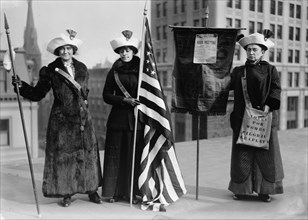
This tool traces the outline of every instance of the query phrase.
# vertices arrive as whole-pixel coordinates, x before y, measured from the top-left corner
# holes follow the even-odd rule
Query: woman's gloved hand
[[[15,86],[21,87],[22,86],[22,82],[17,74],[15,77],[13,74],[12,79],[12,84],[15,88]]]
[[[140,101],[134,98],[126,98],[126,97],[123,99],[124,103],[125,103],[133,107],[135,107],[135,106],[140,104]]]

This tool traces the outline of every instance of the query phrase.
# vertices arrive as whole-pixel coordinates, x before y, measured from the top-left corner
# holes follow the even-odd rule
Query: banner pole
[[[198,200],[199,178],[199,148],[200,132],[200,115],[201,114],[197,113],[197,145],[196,162],[196,200]],[[205,27],[207,27],[207,20],[209,16],[209,10],[208,6],[206,6],[205,13]],[[207,120],[207,116],[206,119]],[[207,123],[207,121],[205,122]],[[207,127],[206,128],[207,130]]]
[[[133,143],[132,162],[131,182],[130,193],[130,207],[132,207],[133,193],[134,179],[135,159],[136,144],[138,120],[138,105],[136,105],[134,109],[135,120],[134,131]],[[147,12],[146,6],[146,2],[145,4],[143,21],[142,36],[142,43],[141,47],[139,71],[138,83],[137,94],[137,98],[139,101],[139,92],[141,84],[141,80],[143,68],[144,56],[144,41],[145,35],[144,31],[146,14],[147,16],[146,10]]]
[[[201,114],[197,113],[197,147],[196,164],[196,200],[198,200],[198,196],[199,182],[199,147],[200,131],[200,115]]]

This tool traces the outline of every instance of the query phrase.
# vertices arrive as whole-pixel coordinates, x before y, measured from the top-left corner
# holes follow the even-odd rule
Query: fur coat
[[[53,92],[54,101],[50,115],[47,129],[44,172],[43,179],[43,193],[45,197],[62,197],[66,195],[73,195],[77,193],[87,193],[92,191],[96,191],[101,184],[102,177],[98,147],[94,129],[88,107],[86,103],[88,90],[87,86],[89,75],[87,68],[84,64],[73,58],[73,63],[75,70],[75,80],[81,87],[81,92],[79,95],[76,89],[67,82],[55,69],[59,68],[69,75],[60,58],[57,59],[46,67],[41,68],[39,78],[37,85],[33,87],[23,82],[20,92],[23,97],[33,101],[39,101],[44,98],[51,88]]]

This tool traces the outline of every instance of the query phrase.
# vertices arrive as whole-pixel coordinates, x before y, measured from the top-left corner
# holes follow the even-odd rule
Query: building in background
[[[228,27],[239,28],[246,28],[241,32],[246,36],[255,32],[262,33],[263,29],[270,29],[275,33],[272,39],[275,43],[275,47],[266,53],[265,59],[276,66],[281,78],[282,91],[279,124],[281,130],[306,127],[308,126],[308,2],[304,0],[185,0],[157,0],[151,2],[151,30],[157,65],[161,82],[169,103],[171,106],[172,81],[173,61],[174,63],[175,54],[173,34],[168,25],[180,26],[209,27],[224,28]],[[231,94],[228,106],[228,113],[224,116],[201,116],[200,131],[200,138],[208,138],[232,134],[229,123],[229,114],[232,108],[233,102]],[[172,113],[172,118],[176,141],[182,141],[195,139],[197,129],[197,122],[196,118],[189,114]],[[233,66],[243,65],[246,59],[246,52],[238,45],[236,45]],[[209,18],[206,20],[206,14],[207,6],[209,11]]]
[[[1,152],[8,152],[16,158],[19,154],[24,155],[24,153],[20,153],[20,151],[25,152],[25,143],[19,107],[16,95],[11,84],[11,73],[7,73],[3,66],[3,57],[6,50],[0,50],[0,99],[1,103],[0,118],[0,140]],[[34,23],[32,5],[32,0],[28,0],[28,9],[26,27],[24,33],[24,43],[23,47],[13,49],[16,53],[15,62],[14,60],[16,74],[24,81],[30,84],[34,85],[38,79],[39,71],[41,67],[41,55],[37,41],[37,35]],[[46,106],[43,102],[37,103],[26,100],[21,97],[21,102],[22,104],[28,143],[33,157],[39,157],[39,131],[42,131],[47,124],[47,120],[42,124],[42,119],[46,118]]]
[[[90,77],[88,83],[89,92],[88,99],[89,109],[92,117],[92,121],[95,128],[96,135],[98,140],[99,148],[100,150],[104,149],[105,140],[106,132],[106,126],[107,120],[111,107],[111,106],[105,103],[102,96],[103,90],[108,72],[110,68],[104,67],[97,67],[89,70]]]
[[[20,112],[16,94],[11,83],[12,72],[8,73],[4,68],[3,63],[3,58],[6,51],[4,50],[0,50],[0,143],[1,161],[9,160],[11,156],[15,159],[26,157],[25,141]],[[38,107],[37,103],[26,100],[21,97],[21,103],[23,111],[25,126],[29,148],[32,157],[38,157],[38,113],[37,115]],[[26,82],[31,83],[31,78],[32,72],[28,72],[29,68],[27,60],[23,48],[15,48],[16,55],[14,64],[16,73]]]

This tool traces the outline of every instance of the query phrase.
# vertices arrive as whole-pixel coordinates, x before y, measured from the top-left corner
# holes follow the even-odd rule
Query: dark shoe
[[[99,195],[98,196],[97,192],[90,194],[88,194],[88,196],[91,202],[98,204],[102,204],[103,202]]]
[[[240,200],[244,198],[242,196],[238,194],[235,194],[232,196],[233,200]]]
[[[117,196],[113,196],[113,197],[108,199],[107,201],[110,203],[118,202],[119,201],[119,197]]]
[[[271,197],[267,194],[259,194],[258,196],[262,201],[270,203],[268,202],[271,202]]]
[[[65,207],[69,207],[71,203],[71,198],[69,195],[68,197],[64,197],[63,201],[62,202],[62,206]]]
[[[135,196],[133,196],[132,203],[133,204],[138,204],[139,202],[138,198]]]

